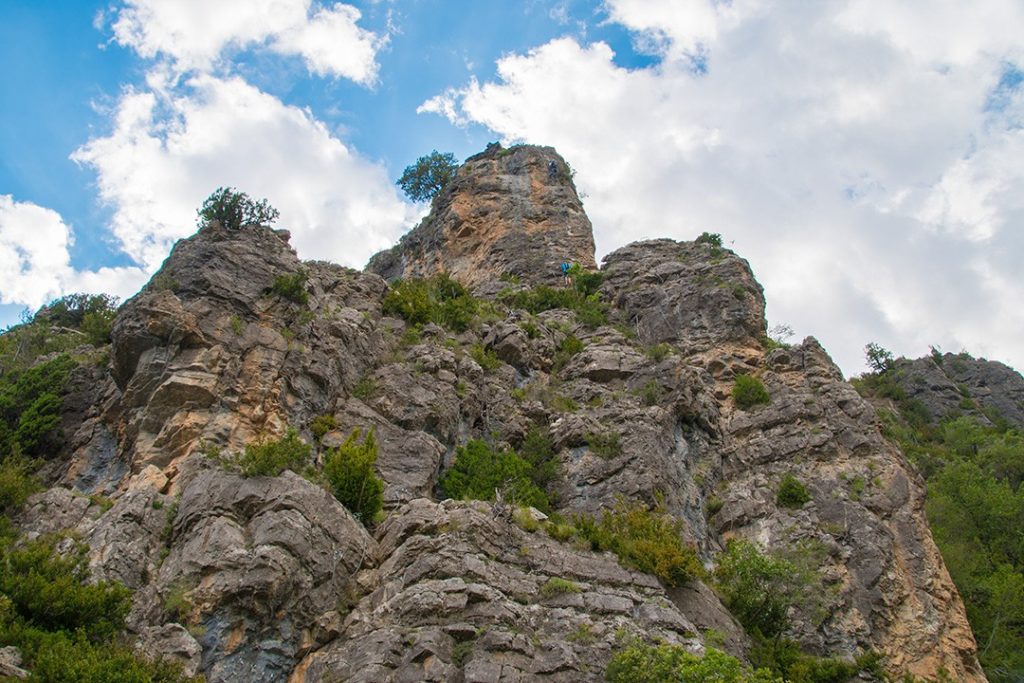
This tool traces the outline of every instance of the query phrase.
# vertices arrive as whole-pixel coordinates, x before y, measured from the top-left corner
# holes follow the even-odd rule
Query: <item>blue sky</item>
[[[718,232],[750,262],[767,292],[770,320],[819,337],[848,373],[861,370],[863,344],[873,339],[899,354],[922,355],[931,344],[1024,365],[1024,288],[1019,277],[1024,211],[1024,7],[1016,0],[885,2],[878,0],[602,0],[320,2],[316,0],[118,0],[111,2],[0,1],[0,117],[0,326],[60,293],[87,290],[130,296],[161,263],[174,240],[193,232],[195,208],[218,185],[235,185],[278,206],[300,255],[358,266],[414,224],[425,208],[405,202],[392,184],[406,164],[435,148],[465,158],[495,139],[553,144],[574,165],[601,255],[637,238],[691,239],[704,230]]]

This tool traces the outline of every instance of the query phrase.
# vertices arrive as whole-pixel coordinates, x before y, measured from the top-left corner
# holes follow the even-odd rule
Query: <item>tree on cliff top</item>
[[[396,184],[400,186],[407,196],[414,201],[428,201],[438,194],[455,176],[459,165],[456,159],[452,153],[440,153],[434,149],[430,154],[418,158],[415,163],[406,168]]]
[[[209,196],[198,211],[200,227],[205,227],[215,220],[227,229],[236,230],[248,225],[271,225],[279,216],[279,212],[264,199],[258,201],[251,198],[245,193],[230,187],[220,187]]]

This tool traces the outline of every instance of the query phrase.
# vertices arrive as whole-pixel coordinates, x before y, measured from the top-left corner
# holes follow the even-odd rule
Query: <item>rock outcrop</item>
[[[388,280],[400,277],[425,277],[443,271],[473,289],[507,276],[529,284],[560,284],[562,277],[559,266],[562,262],[578,263],[585,268],[595,268],[593,232],[572,180],[571,168],[553,148],[521,144],[507,149],[495,143],[482,153],[472,156],[459,168],[456,178],[434,198],[431,213],[393,248],[373,256],[367,268]]]
[[[971,415],[984,424],[1001,419],[1020,429],[1024,429],[1024,376],[1000,362],[974,358],[966,354],[935,354],[914,360],[900,358],[895,362],[893,376],[908,398],[919,401],[934,422],[963,414]]]
[[[549,147],[489,148],[469,160],[420,226],[365,273],[295,258],[286,232],[253,226],[235,232],[213,224],[177,244],[159,274],[117,315],[108,367],[80,369],[66,403],[64,466],[53,489],[35,496],[19,522],[31,535],[72,528],[87,543],[96,576],[120,580],[136,592],[129,625],[144,650],[177,659],[212,681],[598,681],[623,634],[657,638],[701,652],[709,629],[741,658],[750,642],[711,589],[701,583],[666,591],[654,577],[623,568],[614,558],[521,529],[500,505],[442,500],[437,479],[471,437],[518,448],[532,426],[549,431],[560,467],[553,489],[560,513],[596,514],[622,497],[661,505],[683,523],[685,537],[709,566],[728,538],[743,537],[767,549],[791,551],[824,580],[818,599],[795,609],[789,635],[817,654],[850,657],[875,649],[891,673],[934,677],[943,667],[960,681],[984,681],[963,607],[933,542],[922,509],[922,483],[897,450],[880,436],[877,417],[812,338],[790,349],[765,350],[764,295],[745,261],[721,246],[661,240],[632,244],[606,257],[602,293],[613,323],[588,329],[569,310],[501,310],[457,334],[430,323],[417,329],[381,313],[388,277],[447,272],[483,292],[504,273],[530,284],[557,284],[562,259],[593,266],[593,237],[563,162]],[[377,470],[384,481],[386,520],[367,530],[317,484],[294,474],[246,478],[222,469],[211,453],[237,453],[256,438],[281,435],[290,424],[321,454],[356,429],[374,429],[380,448]],[[737,374],[760,376],[771,403],[741,411],[730,395]],[[778,483],[788,474],[803,482],[811,499],[795,510],[777,502]],[[275,281],[303,274],[306,298],[283,296]],[[310,424],[321,414],[338,426],[316,440]],[[575,356],[558,355],[570,333],[583,344]],[[106,493],[114,503],[106,510],[85,494]]]

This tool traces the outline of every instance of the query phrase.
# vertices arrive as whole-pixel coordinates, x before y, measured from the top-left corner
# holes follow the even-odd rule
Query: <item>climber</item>
[[[562,262],[560,267],[563,278],[563,283],[566,285],[571,285],[571,280],[570,273],[572,266],[569,262]]]
[[[556,160],[550,160],[548,166],[548,170],[549,178],[555,178],[558,174],[558,166]]]

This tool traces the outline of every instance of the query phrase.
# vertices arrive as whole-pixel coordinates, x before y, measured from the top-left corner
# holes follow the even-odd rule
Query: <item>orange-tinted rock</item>
[[[367,268],[389,280],[400,277],[425,277],[440,272],[446,272],[467,286],[475,287],[509,274],[528,284],[555,284],[561,282],[560,263],[578,263],[589,270],[595,268],[592,226],[584,211],[572,180],[570,167],[553,148],[525,145],[504,149],[495,143],[484,152],[469,158],[459,170],[455,179],[434,199],[431,213],[393,248],[374,255]]]

